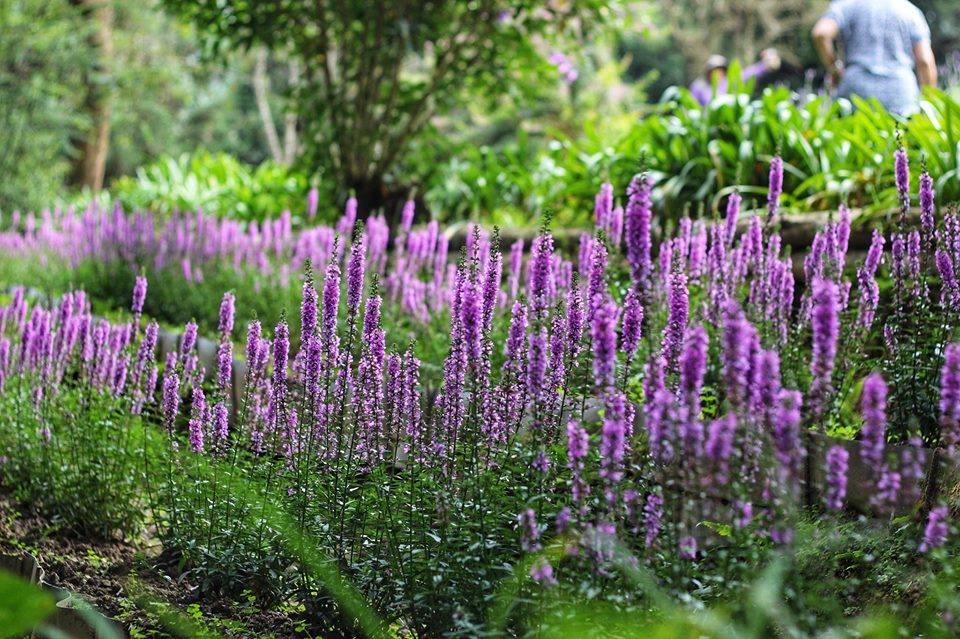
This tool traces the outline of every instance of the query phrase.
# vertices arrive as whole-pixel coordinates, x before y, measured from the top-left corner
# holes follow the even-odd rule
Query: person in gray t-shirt
[[[820,58],[827,69],[830,82],[838,87],[838,94],[843,97],[854,95],[877,98],[890,112],[907,117],[919,110],[918,74],[920,84],[935,86],[937,81],[936,63],[930,43],[930,30],[922,12],[908,0],[835,0],[813,28],[814,43]],[[839,35],[846,63],[838,57],[834,44]]]

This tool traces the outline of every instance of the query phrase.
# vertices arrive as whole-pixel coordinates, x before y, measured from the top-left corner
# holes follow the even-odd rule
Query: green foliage
[[[3,0],[0,4],[0,176],[0,211],[8,212],[13,209],[38,209],[49,204],[70,169],[69,149],[72,137],[84,123],[76,113],[84,95],[81,70],[89,55],[85,25],[76,8],[66,0]]]
[[[28,397],[17,383],[0,395],[0,411],[9,416],[8,427],[0,431],[0,445],[8,459],[2,470],[3,483],[17,496],[79,533],[109,537],[116,533],[131,534],[136,532],[144,516],[138,498],[143,487],[144,459],[142,429],[139,419],[129,414],[129,408],[106,393],[89,393],[67,387],[46,389],[47,397]],[[47,442],[44,432],[49,432],[54,436]]]
[[[50,596],[40,591],[38,587],[27,583],[7,573],[0,571],[0,637],[5,638],[9,637],[14,638],[20,636],[41,622],[54,611],[54,603]]]
[[[474,98],[492,102],[506,96],[524,98],[536,93],[549,68],[534,43],[540,39],[549,40],[609,15],[607,2],[588,0],[547,10],[530,0],[422,3],[417,1],[332,3],[301,0],[279,3],[233,1],[213,4],[179,0],[165,0],[168,7],[196,25],[208,36],[211,49],[216,52],[262,45],[289,54],[314,72],[304,75],[293,97],[304,125],[305,159],[311,167],[328,167],[342,187],[355,188],[363,205],[381,199],[385,177],[390,175],[418,137],[429,129],[432,118]]]
[[[265,161],[256,168],[250,168],[230,155],[199,151],[191,155],[185,154],[177,158],[166,156],[137,170],[136,177],[122,177],[114,182],[111,188],[113,197],[128,210],[149,209],[161,211],[191,211],[201,208],[208,213],[241,220],[261,220],[279,215],[285,209],[302,216],[310,186],[306,176],[270,161]]]
[[[201,64],[198,39],[193,29],[161,11],[159,0],[115,1],[113,85],[110,146],[106,169],[107,179],[134,174],[137,169],[163,156],[177,157],[199,147],[234,155],[244,163],[256,165],[267,159],[262,123],[256,109],[251,86],[249,60],[242,56],[234,56],[217,64]]]
[[[542,148],[531,147],[526,139],[495,152],[485,149],[468,151],[443,169],[427,192],[428,203],[443,211],[475,216],[494,210],[526,210],[530,216],[551,208],[565,221],[584,223],[589,220],[598,186],[605,179],[622,186],[644,165],[656,179],[655,196],[664,215],[676,219],[687,211],[695,215],[701,206],[709,214],[717,214],[726,196],[737,188],[748,201],[766,199],[769,162],[774,154],[781,153],[785,166],[783,207],[800,211],[830,210],[843,201],[870,211],[885,212],[897,205],[891,158],[896,145],[897,120],[876,102],[833,100],[822,96],[799,101],[786,87],[768,88],[756,99],[750,98],[751,83],[741,86],[731,82],[731,93],[702,108],[685,88],[670,90],[653,112],[618,134],[588,121],[575,136],[553,131],[554,140]],[[930,88],[923,94],[922,113],[901,124],[904,143],[916,166],[923,157],[936,177],[939,201],[960,200],[957,177],[960,158],[960,103],[944,93]]]

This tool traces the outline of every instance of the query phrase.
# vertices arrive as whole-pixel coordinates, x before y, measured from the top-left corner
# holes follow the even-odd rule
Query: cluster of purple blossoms
[[[826,461],[827,466],[825,503],[830,510],[838,511],[842,509],[846,498],[847,490],[847,475],[849,459],[849,454],[846,449],[838,445],[830,448],[827,454]]]

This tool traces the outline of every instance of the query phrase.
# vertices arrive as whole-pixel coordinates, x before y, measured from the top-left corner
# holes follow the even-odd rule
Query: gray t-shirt
[[[877,76],[896,76],[914,68],[913,48],[917,43],[931,39],[929,27],[921,11],[908,0],[834,0],[824,15],[834,20],[839,26],[847,66],[859,66]]]

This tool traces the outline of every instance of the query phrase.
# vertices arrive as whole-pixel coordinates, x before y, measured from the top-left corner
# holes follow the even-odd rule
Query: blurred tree
[[[287,109],[283,119],[283,138],[282,145],[270,103],[271,89],[268,67],[269,50],[260,46],[255,52],[255,59],[252,78],[252,82],[258,110],[263,124],[264,132],[273,160],[278,164],[289,166],[296,158],[298,150],[297,125],[297,115],[291,109]],[[294,87],[299,83],[300,67],[298,59],[291,59],[287,64],[289,85]]]
[[[86,123],[78,113],[85,94],[83,71],[92,58],[88,38],[89,24],[68,0],[0,0],[0,178],[0,212],[15,209],[33,210],[49,204],[51,194],[56,192],[71,168],[71,138]]]
[[[708,56],[714,53],[720,53],[748,64],[757,60],[761,50],[776,46],[786,64],[801,69],[812,62],[809,31],[816,19],[829,3],[825,0],[674,0],[660,4],[662,16],[674,41],[678,44],[685,57],[689,77],[695,77],[701,73],[703,64]]]
[[[194,28],[163,12],[157,0],[115,0],[114,57],[114,94],[109,155],[107,161],[107,181],[126,175],[164,155],[178,156],[202,147],[213,152],[226,152],[249,164],[256,165],[268,158],[268,154],[252,87],[253,58],[243,55],[232,55],[216,61],[204,61]],[[273,109],[282,109],[282,98],[275,90],[267,96]],[[277,70],[267,68],[275,85]]]
[[[114,5],[113,0],[71,0],[85,20],[89,22],[89,49],[93,53],[92,63],[84,68],[85,98],[82,107],[88,119],[88,129],[82,133],[77,145],[78,149],[77,162],[74,172],[74,181],[79,185],[96,192],[102,189],[109,145],[111,114],[113,99],[113,51]]]
[[[960,4],[955,0],[913,0],[914,4],[922,10],[931,28],[931,43],[939,62],[943,62],[945,57],[960,49]]]
[[[442,114],[472,98],[493,101],[523,93],[543,78],[547,68],[537,44],[557,34],[580,31],[607,14],[610,3],[599,0],[551,0],[478,0],[470,3],[457,0],[261,0],[164,0],[172,10],[196,24],[207,34],[212,53],[263,46],[300,62],[303,72],[293,93],[302,126],[303,161],[313,167],[329,167],[342,186],[355,191],[365,211],[381,205],[389,198],[387,178],[417,138],[429,129],[434,116]]]

